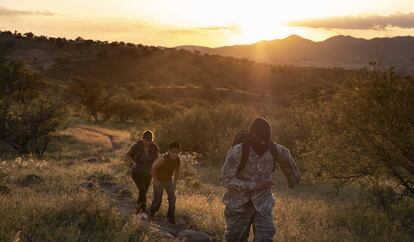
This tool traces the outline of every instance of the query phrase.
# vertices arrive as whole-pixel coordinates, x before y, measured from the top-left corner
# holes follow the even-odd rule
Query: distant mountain
[[[323,41],[315,42],[296,35],[292,35],[284,39],[277,39],[269,41],[262,41],[249,45],[243,45],[227,46],[215,48],[210,48],[198,46],[179,46],[177,48],[217,55],[228,56],[238,58],[246,58],[255,61],[278,65],[293,65],[323,67],[340,67],[350,69],[355,69],[367,66],[370,61],[375,61],[381,59],[385,65],[395,66],[397,70],[405,72],[414,72],[414,37],[410,36],[387,38],[376,38],[368,40],[349,36],[334,36]]]
[[[88,80],[99,80],[109,85],[124,88],[123,92],[133,92],[139,93],[141,89],[150,88],[163,88],[167,91],[173,90],[187,91],[182,87],[190,87],[195,90],[204,90],[208,93],[212,90],[221,90],[220,98],[226,99],[223,93],[228,91],[242,95],[248,95],[255,99],[259,96],[281,96],[300,95],[304,97],[315,95],[321,90],[327,90],[347,81],[349,77],[354,75],[354,71],[335,68],[317,68],[290,66],[273,66],[237,58],[208,55],[181,49],[147,46],[121,42],[110,42],[79,38],[74,40],[56,37],[36,36],[30,33],[23,34],[7,31],[0,31],[0,58],[18,61],[35,70],[40,72],[50,79],[62,84],[79,77]],[[192,47],[196,50],[209,50],[209,48]],[[266,41],[260,44],[266,45]]]

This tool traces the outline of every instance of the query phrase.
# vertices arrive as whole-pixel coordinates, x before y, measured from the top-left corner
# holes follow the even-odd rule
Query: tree
[[[25,37],[29,39],[33,39],[34,38],[34,34],[32,32],[28,32],[24,34]]]
[[[106,107],[104,110],[105,116],[108,117],[115,116],[120,122],[125,123],[129,121],[138,119],[143,120],[148,120],[152,114],[152,110],[148,107],[144,105],[142,101],[135,100],[130,97],[126,96],[118,96],[113,99]]]
[[[311,118],[313,135],[308,143],[309,149],[310,167],[315,173],[329,178],[333,178],[343,183],[356,182],[365,187],[381,187],[397,195],[414,197],[414,76],[402,76],[395,74],[391,68],[385,70],[374,65],[373,70],[362,73],[357,79],[341,90],[330,100],[320,102],[316,111],[308,112]]]
[[[68,93],[72,100],[83,106],[86,110],[92,117],[94,122],[98,122],[100,113],[111,100],[113,96],[114,90],[110,91],[110,88],[104,85],[102,81],[94,80],[87,80],[79,78],[74,78],[69,84],[68,89]]]
[[[0,141],[10,146],[22,154],[26,154],[35,152],[38,158],[42,157],[51,138],[51,136],[64,122],[65,106],[59,98],[57,90],[43,81],[41,76],[30,72],[20,63],[0,60]]]

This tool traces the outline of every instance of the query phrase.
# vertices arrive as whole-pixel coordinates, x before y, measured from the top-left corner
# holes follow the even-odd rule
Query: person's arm
[[[247,191],[252,191],[255,187],[256,183],[242,180],[237,177],[237,171],[241,161],[241,145],[237,146],[233,146],[229,151],[226,157],[220,176],[220,180],[223,186],[228,189],[242,191],[246,192]]]
[[[280,155],[279,159],[279,164],[280,168],[284,174],[287,179],[289,187],[292,188],[299,183],[301,176],[300,172],[297,166],[295,161],[291,155],[289,150],[283,146],[281,145],[277,145],[278,151]]]
[[[228,153],[226,157],[224,165],[221,172],[220,179],[221,183],[225,188],[233,190],[237,190],[242,192],[246,192],[261,191],[269,188],[275,185],[274,184],[273,181],[249,182],[241,179],[237,177],[238,168],[240,164],[241,160],[241,146],[233,146]]]
[[[129,149],[124,158],[124,160],[126,163],[130,168],[134,168],[136,165],[135,160],[133,158],[133,153],[135,152],[135,148],[136,144],[134,145]]]
[[[174,171],[174,183],[176,186],[177,183],[180,171],[180,166],[178,166]]]
[[[165,161],[164,157],[163,156],[159,156],[159,157],[153,164],[151,169],[151,173],[154,180],[156,181],[158,180],[157,173],[158,169]]]

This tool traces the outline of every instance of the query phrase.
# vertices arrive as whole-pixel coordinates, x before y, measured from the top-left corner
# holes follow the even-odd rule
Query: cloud
[[[240,32],[239,28],[237,26],[229,25],[227,26],[214,26],[200,27],[196,27],[176,28],[170,28],[166,30],[167,32],[175,34],[193,34],[202,33],[221,32],[236,32],[234,33]]]
[[[58,14],[50,11],[33,11],[15,10],[6,8],[2,6],[0,6],[0,16],[26,16],[30,15],[43,16],[53,16]]]
[[[289,22],[288,24],[292,26],[297,26],[315,28],[338,29],[372,29],[383,30],[389,27],[408,28],[414,28],[414,13],[395,13],[395,14],[384,16],[372,14],[368,15],[352,16],[342,16],[326,18],[318,19],[308,19],[296,21]]]

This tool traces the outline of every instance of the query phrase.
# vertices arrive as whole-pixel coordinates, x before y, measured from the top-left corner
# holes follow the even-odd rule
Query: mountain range
[[[179,46],[175,48],[190,50],[213,55],[228,56],[238,58],[245,58],[259,62],[275,65],[293,65],[323,67],[339,67],[349,69],[357,69],[367,67],[370,61],[380,61],[387,66],[392,66],[401,72],[414,72],[414,37],[410,36],[404,36],[388,38],[382,38],[364,39],[341,35],[332,37],[322,41],[314,41],[303,38],[297,35],[293,35],[286,38],[267,41],[261,41],[253,44],[245,45],[239,45],[211,48],[200,46]]]

